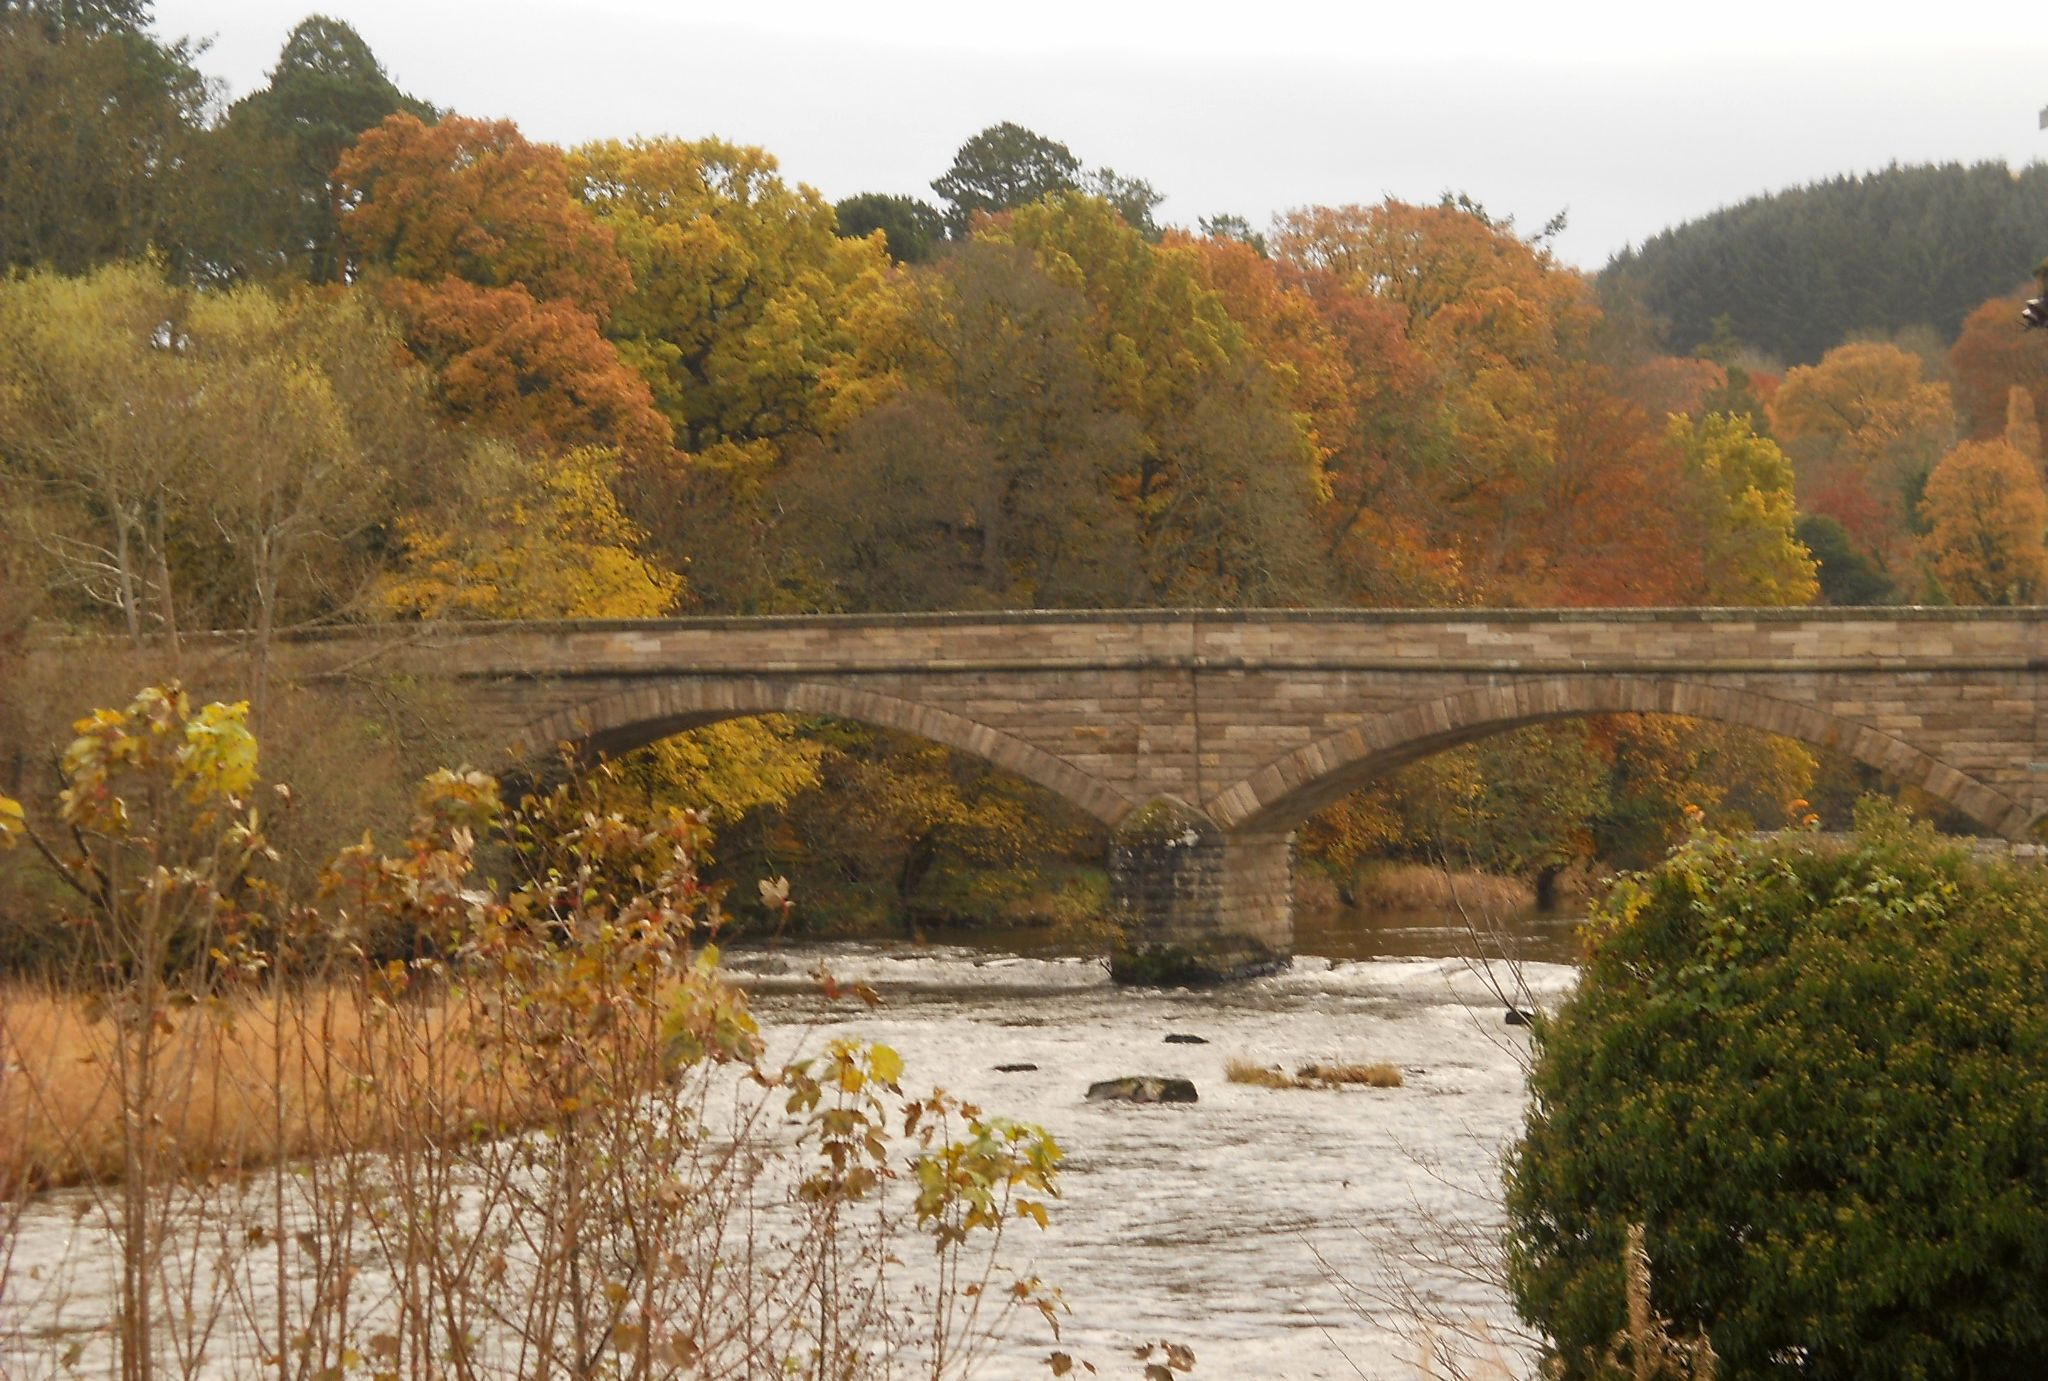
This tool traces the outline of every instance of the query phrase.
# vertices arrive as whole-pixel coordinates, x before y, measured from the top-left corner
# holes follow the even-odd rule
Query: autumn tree
[[[40,273],[0,287],[0,375],[14,384],[0,393],[0,476],[8,502],[30,514],[25,527],[38,533],[42,570],[63,615],[90,626],[100,608],[134,640],[198,627],[252,629],[252,695],[261,707],[270,637],[284,628],[361,613],[365,591],[386,558],[380,540],[398,511],[426,504],[450,457],[418,378],[401,367],[395,331],[363,298],[304,295],[279,299],[259,289],[196,293],[168,285],[145,267],[112,267],[75,280]]]
[[[1923,379],[1920,359],[1889,344],[1859,343],[1831,349],[1818,364],[1789,370],[1771,411],[1775,434],[1793,460],[1803,509],[1835,517],[1861,549],[1889,572],[1908,568],[1913,554],[1916,500],[1930,470],[1954,437],[1955,419],[1947,385]]]
[[[1948,356],[1954,378],[1955,404],[1971,439],[1992,439],[2005,431],[2012,388],[2025,388],[2031,395],[2037,429],[2048,421],[2043,409],[2048,403],[2048,332],[2025,330],[2019,320],[2020,298],[1999,296],[1983,303],[1967,315]]]
[[[788,576],[773,545],[770,487],[789,454],[828,435],[893,388],[886,363],[871,364],[864,355],[871,342],[891,340],[894,268],[879,242],[839,237],[833,210],[814,189],[784,181],[773,158],[760,149],[720,142],[661,139],[590,144],[572,154],[578,196],[630,262],[634,286],[606,327],[620,355],[643,377],[686,459],[666,468],[636,467],[625,476],[631,509],[669,565],[696,569],[695,591],[712,607],[739,611],[789,608]]]
[[[452,417],[494,435],[534,445],[605,447],[649,467],[666,463],[671,433],[647,386],[604,335],[605,324],[634,286],[633,272],[609,228],[583,206],[571,165],[558,149],[525,140],[513,125],[450,117],[430,126],[403,112],[389,117],[348,150],[335,171],[342,240],[354,268],[402,319],[408,347],[433,373],[438,398]]]
[[[1390,201],[1379,205],[1305,209],[1286,217],[1275,236],[1275,257],[1310,283],[1319,299],[1376,326],[1365,348],[1390,361],[1410,352],[1428,381],[1377,487],[1427,524],[1420,543],[1476,597],[1504,602],[1599,598],[1617,602],[1654,601],[1660,564],[1642,560],[1643,525],[1615,519],[1663,490],[1651,467],[1670,465],[1662,443],[1662,422],[1629,401],[1591,349],[1600,314],[1583,279],[1557,266],[1543,248],[1457,206],[1418,207]]]
[[[1682,506],[1694,525],[1692,537],[1700,544],[1703,583],[1696,596],[1704,603],[1728,605],[1783,605],[1808,603],[1818,591],[1815,563],[1796,535],[1792,467],[1775,443],[1757,435],[1746,420],[1711,413],[1695,421],[1676,415],[1669,420],[1670,441],[1682,452],[1687,489]]]
[[[566,300],[538,301],[522,287],[488,288],[450,277],[430,286],[397,279],[385,285],[383,297],[405,324],[407,349],[432,372],[434,395],[448,417],[485,433],[534,447],[598,446],[653,465],[665,461],[671,447],[668,420],[656,409],[646,382],[620,359],[592,314]]]
[[[2043,458],[2042,436],[2036,405],[2029,389],[2015,385],[2008,392],[2007,418],[2003,438],[2006,444],[2038,464]]]
[[[890,273],[888,257],[871,241],[839,237],[833,210],[813,188],[784,182],[774,158],[762,150],[718,141],[657,140],[597,143],[576,149],[570,161],[580,202],[629,264],[634,286],[607,325],[623,356],[646,378],[683,451],[721,463],[773,464],[787,441],[813,438],[863,405],[860,372],[853,365],[860,300],[877,292]]]
[[[614,234],[582,204],[569,162],[556,147],[529,142],[510,121],[489,122],[451,115],[431,125],[401,112],[386,119],[347,149],[333,172],[350,272],[436,284],[450,277],[483,288],[521,288],[538,301],[564,300],[602,321],[634,286],[631,268],[614,243]]]
[[[1135,421],[1117,410],[1088,358],[1094,332],[1089,303],[1076,288],[1053,281],[1016,247],[970,241],[921,281],[914,316],[925,352],[904,365],[905,390],[852,422],[829,443],[801,456],[785,477],[786,529],[832,590],[835,608],[898,608],[1099,606],[1123,599],[1137,573],[1137,529],[1113,492],[1141,440]]]
[[[1017,244],[1052,280],[1073,286],[1089,301],[1091,316],[1089,355],[1110,404],[1133,419],[1140,432],[1131,463],[1114,481],[1116,496],[1135,521],[1138,566],[1126,603],[1297,603],[1318,585],[1313,519],[1317,493],[1316,456],[1301,419],[1283,405],[1283,384],[1247,342],[1216,291],[1201,283],[1197,250],[1185,244],[1154,247],[1104,202],[1064,194],[1015,211],[1007,223],[983,232],[992,242]]]
[[[1926,539],[1926,556],[1943,593],[1960,604],[2017,605],[2038,603],[2048,591],[2048,500],[2036,464],[2004,442],[1963,442],[1945,456],[1929,478],[1922,504],[1929,530]]]

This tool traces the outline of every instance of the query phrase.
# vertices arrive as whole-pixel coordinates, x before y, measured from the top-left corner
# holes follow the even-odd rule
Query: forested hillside
[[[1967,314],[1987,298],[2014,292],[2048,250],[2048,164],[2036,163],[2015,171],[2000,163],[1897,166],[1755,197],[1670,229],[1615,257],[1600,277],[1609,301],[1632,295],[1665,327],[1664,343],[1676,353],[1688,354],[1716,338],[1716,319],[1726,318],[1725,335],[1788,364],[1807,364],[1856,334],[1891,335],[1921,326],[1951,340]]]
[[[193,628],[251,629],[246,690],[265,713],[268,640],[291,628],[448,619],[1082,606],[1782,604],[1924,599],[2024,603],[2048,590],[2039,438],[2048,356],[1995,294],[2043,252],[2042,171],[1910,170],[1756,204],[1808,208],[1759,238],[1667,236],[1610,272],[1650,295],[1657,265],[1709,248],[1679,281],[1742,342],[1816,360],[1780,377],[1724,346],[1664,353],[1544,246],[1465,202],[1302,207],[1261,231],[1222,215],[1192,231],[1153,224],[1158,192],[1012,124],[969,137],[927,201],[898,189],[831,204],[756,147],[668,136],[558,148],[399,90],[348,26],[314,17],[294,29],[264,87],[230,101],[129,1],[0,8],[0,485],[0,612],[168,650]],[[749,719],[679,737],[616,766],[621,791],[713,812],[724,859],[791,872],[827,916],[1057,913],[1059,889],[1095,847],[1022,784],[928,745],[849,725]],[[1683,834],[1690,808],[1731,827],[1774,823],[1847,789],[1797,746],[1706,726],[1620,718],[1534,729],[1435,757],[1310,822],[1307,851],[1342,874],[1369,859],[1452,850],[1536,878],[1591,856],[1641,862]],[[1914,306],[1869,322],[1946,323],[1932,359],[1880,342],[1845,346],[1797,301],[1868,282]],[[406,687],[379,687],[341,780],[360,791],[372,750],[394,758]],[[1816,334],[1785,344],[1743,313],[1768,309]]]

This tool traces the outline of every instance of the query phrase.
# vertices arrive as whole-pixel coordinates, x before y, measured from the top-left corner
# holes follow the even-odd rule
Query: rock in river
[[[1192,1034],[1175,1032],[1167,1034],[1164,1039],[1165,1043],[1174,1044],[1205,1045],[1209,1043],[1205,1038]]]
[[[1192,1103],[1199,1100],[1194,1083],[1185,1078],[1154,1076],[1132,1076],[1092,1083],[1086,1094],[1087,1101],[1124,1101],[1140,1103]]]

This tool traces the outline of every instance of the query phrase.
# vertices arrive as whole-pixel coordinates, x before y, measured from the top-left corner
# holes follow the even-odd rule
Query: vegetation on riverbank
[[[886,1046],[843,1041],[776,1068],[743,997],[717,969],[718,896],[695,868],[708,837],[700,814],[630,820],[572,784],[508,810],[487,776],[440,771],[421,788],[406,840],[390,854],[365,837],[303,891],[283,881],[258,802],[282,812],[291,793],[261,788],[247,705],[198,704],[169,685],[81,721],[62,762],[64,792],[47,805],[0,796],[0,843],[28,854],[61,892],[85,962],[66,991],[0,992],[0,1234],[38,1186],[76,1184],[80,1214],[117,1249],[111,1256],[17,1278],[0,1236],[0,1291],[64,1289],[78,1270],[104,1272],[110,1324],[61,1363],[148,1381],[205,1354],[210,1374],[338,1374],[371,1360],[387,1376],[435,1376],[450,1355],[485,1373],[871,1376],[908,1365],[937,1379],[966,1369],[1015,1310],[1039,1312],[1057,1337],[1057,1294],[1000,1266],[998,1247],[1013,1222],[1044,1226],[1061,1152],[1049,1136],[936,1093],[907,1096],[902,1058]],[[929,1242],[932,1274],[898,1285],[890,1224],[900,1216]],[[362,941],[381,932],[414,938],[410,960],[376,961]],[[365,1269],[390,1281],[373,1295],[352,1285]],[[767,881],[763,902],[787,907],[787,883]]]
[[[2040,868],[1978,861],[1882,803],[1870,802],[1846,844],[1795,835],[1768,841],[1697,840],[1644,877],[1622,882],[1594,912],[1580,983],[1559,1012],[1537,1019],[1531,1114],[1508,1171],[1510,1278],[1520,1311],[1553,1340],[1562,1376],[1591,1376],[1623,1316],[1624,1239],[1639,1230],[1655,1265],[1658,1297],[1682,1334],[1708,1337],[1726,1376],[1764,1375],[1796,1356],[1801,1374],[1818,1378],[1933,1378],[2027,1374],[2048,1342],[2048,932],[2048,876]]]

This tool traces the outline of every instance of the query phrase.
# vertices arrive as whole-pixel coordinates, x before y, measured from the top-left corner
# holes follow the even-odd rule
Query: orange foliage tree
[[[2037,428],[2048,424],[2048,332],[2024,330],[2019,319],[2019,298],[1995,298],[1979,306],[1966,317],[1948,358],[1954,377],[1955,403],[1973,439],[1997,438],[2006,427],[2009,392],[2014,386],[2028,390],[2035,408],[2034,422]]]
[[[2048,498],[2034,463],[2004,442],[1964,442],[1945,456],[1929,478],[1922,507],[1930,527],[1925,544],[1927,559],[1944,593],[1959,603],[2002,605],[2035,604],[2048,590]]]
[[[511,121],[489,122],[451,115],[430,126],[407,114],[396,114],[365,134],[342,156],[334,175],[351,272],[383,274],[431,283],[450,276],[483,287],[522,287],[537,299],[565,299],[602,320],[633,287],[632,273],[609,228],[590,215],[576,195],[570,166],[559,148],[526,140]]]
[[[1355,365],[1377,356],[1408,405],[1385,459],[1392,483],[1379,486],[1392,502],[1428,525],[1421,542],[1472,598],[1505,602],[1648,602],[1670,594],[1659,584],[1673,567],[1658,549],[1675,530],[1643,515],[1669,493],[1673,463],[1660,420],[1627,399],[1594,347],[1601,316],[1585,280],[1506,227],[1454,206],[1420,207],[1390,201],[1376,205],[1305,209],[1287,217],[1275,238],[1276,258],[1302,277],[1331,320],[1370,329],[1349,336]]]
[[[398,280],[388,284],[383,295],[405,323],[408,348],[434,373],[436,397],[450,416],[483,432],[530,445],[560,447],[597,444],[642,462],[662,459],[670,450],[669,424],[654,404],[645,380],[623,364],[589,312],[564,299],[536,300],[524,287],[484,288],[452,277],[431,285]]]

